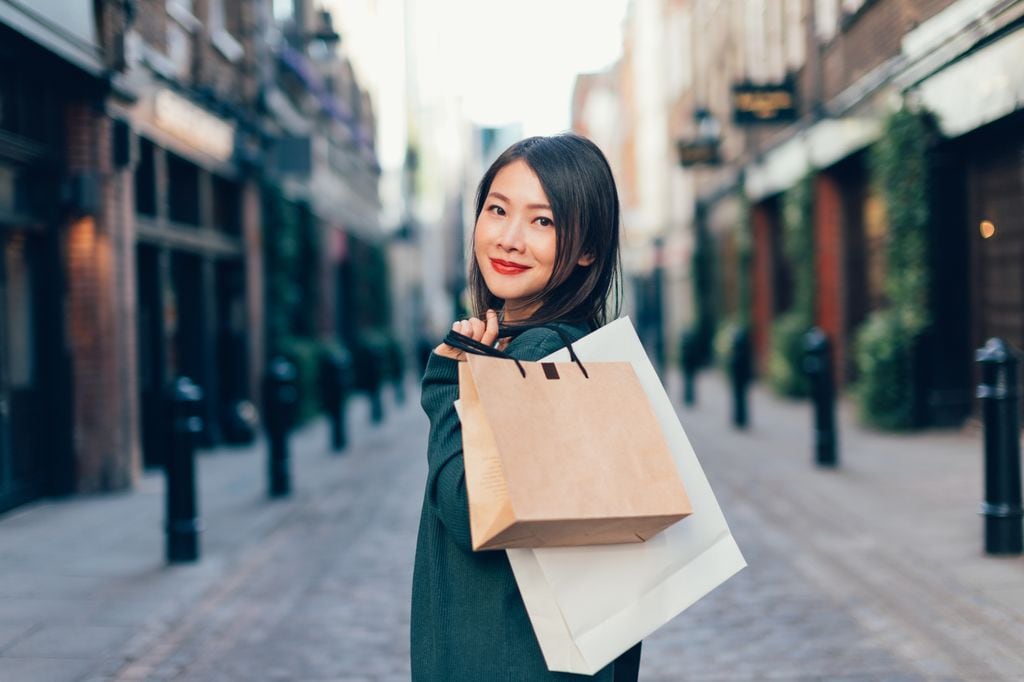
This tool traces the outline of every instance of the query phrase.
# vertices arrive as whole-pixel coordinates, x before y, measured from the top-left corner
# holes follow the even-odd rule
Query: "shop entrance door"
[[[986,156],[976,161],[972,181],[972,198],[975,286],[975,347],[980,347],[989,337],[1000,337],[1020,350],[1024,348],[1024,139],[1004,140]]]
[[[36,376],[33,289],[29,241],[23,233],[0,233],[0,511],[19,505],[37,496],[39,492],[39,456]]]

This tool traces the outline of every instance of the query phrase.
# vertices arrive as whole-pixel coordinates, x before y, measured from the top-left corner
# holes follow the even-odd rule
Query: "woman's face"
[[[551,278],[556,260],[556,235],[552,208],[539,180],[527,163],[517,160],[505,166],[495,175],[474,230],[474,253],[485,282],[491,293],[505,301],[505,321],[524,320],[539,307],[540,303],[527,304],[528,299],[543,290]]]

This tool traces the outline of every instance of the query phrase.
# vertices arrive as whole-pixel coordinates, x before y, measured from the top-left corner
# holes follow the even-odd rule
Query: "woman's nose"
[[[499,245],[506,250],[522,252],[524,245],[524,234],[523,227],[519,220],[514,218],[506,221],[499,235]]]

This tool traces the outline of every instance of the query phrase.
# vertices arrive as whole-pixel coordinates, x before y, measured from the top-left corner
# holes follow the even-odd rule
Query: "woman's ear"
[[[595,257],[591,254],[585,253],[578,259],[577,264],[580,266],[586,267],[592,265],[595,261]]]

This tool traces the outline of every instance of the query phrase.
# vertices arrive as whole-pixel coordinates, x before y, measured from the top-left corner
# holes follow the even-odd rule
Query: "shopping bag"
[[[628,318],[619,319],[572,344],[584,364],[602,360],[631,362],[666,438],[676,466],[686,485],[693,514],[642,544],[560,548],[508,549],[510,563],[547,665],[551,671],[593,674],[741,570],[746,564],[669,399]],[[556,352],[544,360],[553,361],[564,359],[565,351]]]
[[[463,450],[473,550],[643,542],[690,513],[690,505],[657,420],[630,362],[527,362],[469,354],[459,368],[460,395],[458,409],[462,424]]]

